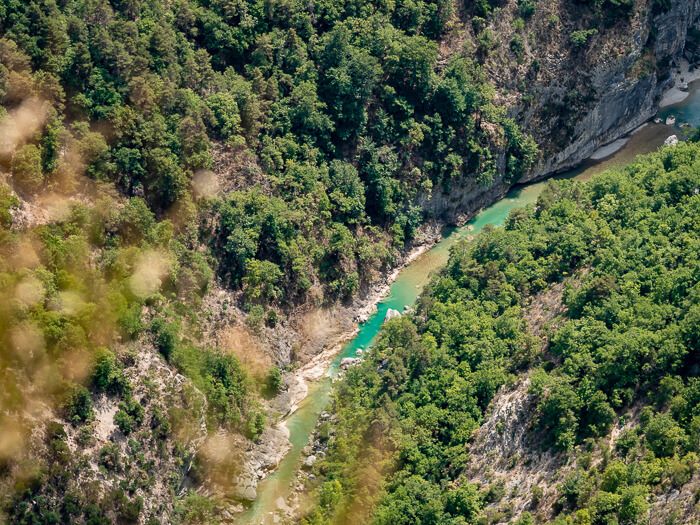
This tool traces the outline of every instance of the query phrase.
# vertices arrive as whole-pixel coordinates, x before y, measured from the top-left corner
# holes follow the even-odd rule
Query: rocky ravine
[[[304,309],[278,323],[275,328],[262,327],[257,334],[251,333],[241,321],[246,315],[235,307],[235,294],[222,288],[214,287],[203,302],[202,317],[207,319],[203,336],[208,343],[225,351],[232,351],[243,346],[248,351],[237,356],[253,373],[259,365],[265,370],[273,363],[283,368],[292,367],[291,371],[285,374],[283,390],[274,398],[265,402],[269,424],[261,436],[254,442],[237,435],[235,447],[241,454],[235,477],[231,480],[234,495],[240,500],[251,501],[257,498],[257,484],[275,470],[290,448],[289,435],[285,422],[307,395],[308,385],[324,376],[332,360],[340,351],[341,347],[357,333],[358,323],[367,319],[376,309],[376,305],[388,292],[399,271],[441,239],[442,225],[435,222],[429,222],[422,227],[414,242],[414,247],[402,255],[395,269],[348,305],[338,305],[328,308]],[[235,504],[230,509],[233,513],[242,509]]]
[[[638,0],[629,21],[601,31],[586,51],[572,49],[569,34],[580,25],[580,13],[567,2],[540,1],[537,12],[528,23],[525,56],[516,62],[510,54],[508,43],[515,31],[513,22],[517,15],[517,0],[509,0],[500,16],[494,18],[491,29],[499,35],[503,45],[487,60],[486,68],[498,91],[499,101],[511,107],[511,113],[537,138],[543,153],[537,167],[519,181],[496,180],[490,187],[481,186],[474,178],[466,178],[448,189],[436,189],[421,202],[428,216],[450,223],[463,223],[480,209],[503,197],[512,185],[540,179],[579,164],[601,147],[629,133],[654,116],[663,93],[673,84],[674,67],[683,57],[695,59],[686,49],[689,29],[700,24],[700,0],[672,0],[668,12],[652,15],[651,0]],[[275,469],[289,447],[281,418],[306,396],[306,381],[312,381],[339,343],[352,336],[356,314],[380,298],[385,285],[379,284],[362,300],[348,308],[300,313],[276,330],[262,335],[264,351],[280,364],[296,361],[307,364],[286,377],[287,390],[270,404],[270,413],[277,421],[256,444],[248,444],[237,492],[242,499],[254,499],[257,482]],[[476,39],[470,27],[462,27],[453,38],[461,44]],[[586,91],[585,95],[572,101],[570,93],[577,90]],[[532,79],[532,66],[536,61],[539,71]],[[518,90],[527,82],[531,87],[527,92]],[[564,130],[565,144],[557,139]],[[309,333],[308,326],[315,326],[320,329]],[[498,162],[502,168],[506,160],[502,158]],[[563,107],[567,101],[576,107]]]

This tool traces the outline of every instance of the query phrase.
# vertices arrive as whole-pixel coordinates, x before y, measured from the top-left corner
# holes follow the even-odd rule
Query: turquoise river
[[[275,471],[259,484],[257,498],[248,510],[240,516],[239,523],[250,525],[275,523],[274,516],[277,510],[284,507],[284,502],[290,493],[303,457],[302,449],[307,445],[322,412],[328,407],[332,388],[332,379],[337,376],[342,358],[356,356],[357,350],[369,348],[379,332],[388,309],[403,311],[404,307],[413,305],[433,274],[446,264],[452,246],[479,233],[486,225],[501,226],[512,210],[535,202],[547,182],[539,182],[515,188],[502,199],[479,213],[464,226],[447,230],[443,239],[404,268],[393,283],[387,296],[378,303],[376,312],[360,326],[356,336],[346,344],[332,362],[324,379],[310,385],[308,394],[296,411],[289,416],[286,422],[290,435],[291,448]],[[638,155],[656,150],[671,134],[681,134],[680,126],[686,123],[696,126],[700,126],[700,83],[695,83],[691,88],[690,96],[683,102],[665,109],[658,114],[664,119],[672,114],[678,117],[675,128],[660,124],[649,123],[632,134],[622,148],[604,159],[596,162],[586,162],[576,169],[559,176],[585,180],[607,169],[627,164]]]

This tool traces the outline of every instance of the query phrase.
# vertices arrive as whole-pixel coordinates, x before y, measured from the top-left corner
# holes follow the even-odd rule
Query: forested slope
[[[516,181],[535,160],[536,147],[500,109],[490,104],[491,92],[476,63],[459,54],[438,65],[438,42],[456,9],[451,1],[389,4],[366,2],[319,2],[310,8],[301,2],[182,2],[143,1],[87,2],[6,2],[0,14],[3,35],[3,89],[5,106],[11,108],[32,94],[51,103],[41,143],[25,145],[20,153],[33,169],[23,176],[24,191],[33,192],[58,169],[60,148],[67,134],[86,142],[82,121],[103,134],[82,145],[90,177],[113,181],[127,196],[142,197],[159,214],[189,199],[192,175],[215,167],[220,181],[230,193],[211,210],[218,218],[210,241],[222,276],[238,288],[250,272],[251,294],[265,302],[298,301],[316,284],[331,298],[352,296],[367,276],[391,263],[393,252],[408,243],[422,220],[418,199],[435,187],[463,177],[478,177],[486,185],[499,176]],[[490,8],[487,2],[472,9],[485,16]]]
[[[282,352],[260,350],[262,335],[297,314],[353,301],[398,263],[427,219],[442,218],[442,206],[429,206],[433,195],[451,195],[459,206],[447,218],[470,213],[528,174],[539,159],[538,146],[512,115],[516,113],[492,85],[494,60],[533,58],[514,41],[498,42],[490,28],[517,12],[512,28],[533,37],[528,21],[541,19],[554,2],[366,0],[7,0],[0,2],[0,494],[1,518],[13,523],[115,523],[198,522],[213,513],[215,503],[194,493],[203,486],[225,496],[241,496],[230,486],[252,445],[285,412],[271,407],[285,380],[280,370],[303,352],[290,341]],[[568,33],[600,25],[592,40],[604,44],[608,33],[621,34],[646,11],[647,2],[608,0],[604,2],[563,2],[567,17],[558,27],[569,56],[583,55],[586,42],[572,46]],[[216,322],[238,331],[223,345]],[[223,508],[241,510],[240,502],[218,500]]]
[[[350,370],[335,390],[335,416],[327,455],[318,465],[317,505],[303,523],[453,524],[506,522],[575,524],[692,523],[698,521],[700,422],[699,302],[700,255],[700,145],[686,144],[643,157],[626,169],[601,175],[587,183],[552,181],[535,206],[512,212],[504,228],[490,230],[454,249],[447,268],[435,277],[414,315],[387,322],[380,339],[360,366]],[[510,457],[492,457],[474,441],[487,439],[498,452],[520,433],[527,436]],[[543,296],[553,289],[561,292],[546,323],[532,323]],[[521,471],[545,484],[523,487],[508,482]],[[554,459],[538,471],[543,455]],[[481,425],[493,434],[484,437]],[[515,418],[519,428],[508,427]]]
[[[456,179],[472,178],[487,186],[497,179],[517,180],[535,162],[536,144],[492,102],[492,92],[477,63],[459,52],[445,62],[438,62],[438,43],[456,12],[453,2],[293,2],[181,0],[10,0],[0,3],[0,160],[2,208],[0,403],[0,504],[11,523],[169,522],[190,519],[190,507],[211,505],[195,496],[174,510],[187,471],[195,485],[218,478],[229,492],[245,451],[269,423],[261,400],[276,395],[282,381],[271,355],[263,355],[256,367],[243,368],[236,355],[250,351],[250,338],[224,347],[205,334],[211,312],[201,307],[202,300],[215,284],[233,297],[218,310],[241,313],[231,320],[257,331],[299,305],[319,306],[350,299],[394,265],[424,220],[419,201],[435,187],[449,188]],[[469,8],[486,16],[492,7],[486,2]]]

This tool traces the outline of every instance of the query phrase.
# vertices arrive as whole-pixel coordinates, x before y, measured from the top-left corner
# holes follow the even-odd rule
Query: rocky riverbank
[[[307,396],[310,384],[322,377],[344,343],[355,335],[358,323],[368,318],[402,268],[439,240],[439,223],[462,223],[480,209],[503,197],[514,182],[527,182],[540,179],[574,166],[595,155],[606,156],[625,144],[621,138],[638,128],[654,116],[662,98],[665,103],[680,98],[684,82],[689,82],[691,72],[683,60],[689,28],[697,25],[700,14],[700,0],[672,0],[666,13],[652,15],[642,1],[628,27],[593,43],[590,52],[598,58],[588,71],[573,76],[590,88],[590,100],[578,109],[571,122],[564,122],[561,114],[546,119],[546,113],[562,102],[571,87],[560,74],[576,70],[576,64],[586,64],[586,58],[572,53],[566,56],[571,21],[563,20],[550,33],[550,41],[541,49],[532,48],[524,64],[514,70],[512,78],[494,78],[504,102],[510,98],[509,91],[522,83],[528,64],[540,59],[544,71],[529,91],[535,102],[526,104],[522,100],[512,103],[513,114],[536,134],[543,148],[543,156],[538,166],[519,181],[509,181],[499,178],[489,185],[482,185],[473,177],[465,177],[447,187],[435,188],[421,203],[426,213],[433,221],[413,250],[406,254],[398,267],[388,276],[377,283],[352,305],[298,312],[274,329],[263,329],[262,337],[274,361],[282,365],[296,362],[302,365],[286,374],[284,391],[268,403],[270,418],[275,422],[257,443],[248,445],[243,469],[238,481],[238,495],[243,499],[255,499],[257,483],[275,469],[290,447],[283,429],[286,420]],[[505,39],[510,35],[505,26],[516,7],[516,2],[509,2],[504,15],[493,23]],[[557,126],[566,128],[566,143],[557,144]],[[544,18],[553,16],[545,7],[532,24],[544,23]],[[505,69],[497,68],[499,56],[497,52],[490,66],[492,71]],[[654,66],[650,71],[640,67],[641,63],[652,60]],[[558,46],[559,56],[548,56],[551,45]],[[507,159],[501,158],[496,161],[503,168]],[[656,36],[651,40],[652,28]]]
[[[396,279],[402,269],[415,260],[437,243],[442,237],[443,226],[435,221],[425,225],[417,237],[413,247],[402,256],[398,265],[382,280],[374,284],[365,296],[356,300],[348,307],[337,307],[333,314],[327,312],[326,316],[335,320],[337,329],[327,333],[325,341],[320,343],[314,339],[306,342],[314,348],[307,348],[305,353],[315,352],[309,360],[284,375],[284,386],[281,393],[269,402],[268,411],[271,419],[276,420],[275,424],[269,426],[255,443],[247,442],[240,471],[234,482],[234,491],[237,498],[247,501],[253,501],[257,495],[257,484],[276,469],[290,449],[289,432],[286,426],[286,421],[297,409],[302,401],[307,397],[310,385],[321,378],[327,373],[331,363],[341,350],[343,346],[357,334],[358,324],[364,322],[376,311],[377,305],[388,293],[391,285]]]

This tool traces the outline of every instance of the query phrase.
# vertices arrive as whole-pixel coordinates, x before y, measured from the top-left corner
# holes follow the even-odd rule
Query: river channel
[[[357,335],[343,347],[342,351],[334,358],[325,377],[311,385],[307,396],[297,409],[286,421],[290,436],[291,448],[276,470],[259,484],[257,498],[246,512],[240,516],[240,523],[250,525],[274,523],[273,517],[276,510],[284,507],[301,464],[303,452],[322,412],[328,407],[332,388],[332,381],[339,373],[341,359],[348,357],[355,357],[359,350],[367,350],[379,333],[389,308],[403,312],[405,308],[413,305],[433,274],[447,264],[451,247],[457,243],[478,234],[486,225],[501,226],[511,211],[535,202],[547,182],[539,182],[515,188],[499,201],[481,211],[464,226],[447,230],[443,239],[403,269],[391,286],[388,295],[378,303],[376,312],[360,326]],[[611,153],[605,158],[587,161],[577,168],[562,174],[558,177],[586,180],[608,169],[629,164],[638,155],[656,150],[669,136],[683,133],[681,126],[687,123],[695,127],[700,126],[700,81],[691,85],[689,97],[679,104],[665,108],[659,113],[662,123],[648,123],[623,140],[615,142],[621,148],[616,151],[604,150]],[[678,117],[675,126],[668,126],[663,123],[670,114]]]

